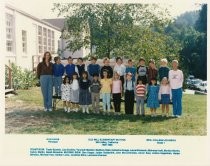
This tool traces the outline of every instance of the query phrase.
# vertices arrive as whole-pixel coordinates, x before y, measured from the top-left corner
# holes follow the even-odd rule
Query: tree
[[[196,30],[198,30],[200,32],[207,33],[207,4],[203,4],[202,7],[201,11],[200,9],[199,17],[197,21],[195,26]]]
[[[139,49],[143,50],[143,45],[139,44],[135,44],[140,42],[141,35],[145,32],[150,33],[150,37],[153,33],[160,37],[163,35],[163,27],[170,21],[167,17],[167,11],[164,11],[154,4],[153,5],[143,4],[61,4],[57,3],[59,4],[55,4],[54,10],[58,10],[59,15],[64,14],[66,17],[66,25],[68,33],[68,49],[74,52],[82,47],[90,47],[92,53],[94,53],[94,47],[95,49],[95,53],[100,57],[109,56],[107,57],[116,56],[127,56],[120,50],[126,50],[123,48],[134,47],[140,47]],[[148,46],[152,39],[148,40],[144,40],[146,46]],[[135,51],[137,49],[130,49],[131,51]]]

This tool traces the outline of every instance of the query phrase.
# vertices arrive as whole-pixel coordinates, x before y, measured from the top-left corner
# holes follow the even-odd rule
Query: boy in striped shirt
[[[141,79],[138,79],[137,81],[136,90],[136,94],[135,92],[136,96],[136,115],[140,115],[145,116],[144,102],[146,93],[146,87],[143,83]],[[141,110],[140,108],[141,105]]]

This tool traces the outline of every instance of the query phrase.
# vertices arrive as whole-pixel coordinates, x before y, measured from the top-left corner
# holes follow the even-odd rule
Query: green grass
[[[111,134],[122,135],[207,135],[207,130],[206,126],[207,120],[207,96],[203,95],[183,95],[183,116],[180,118],[174,118],[170,117],[168,118],[159,116],[155,117],[150,117],[150,111],[146,108],[146,117],[138,117],[134,115],[123,115],[117,116],[113,115],[91,114],[87,115],[80,112],[76,113],[64,113],[61,106],[61,101],[58,106],[58,110],[50,113],[39,110],[35,108],[42,105],[42,97],[39,88],[33,88],[29,90],[22,90],[18,91],[18,95],[12,98],[6,99],[6,106],[9,101],[11,103],[21,99],[25,105],[23,107],[15,110],[6,112],[5,120],[6,122],[6,133],[42,134],[99,134],[107,135]],[[159,115],[161,112],[160,107],[157,111]],[[25,106],[29,106],[32,109],[25,108]],[[170,106],[170,112],[172,112],[172,108]],[[122,110],[124,109],[122,103]]]

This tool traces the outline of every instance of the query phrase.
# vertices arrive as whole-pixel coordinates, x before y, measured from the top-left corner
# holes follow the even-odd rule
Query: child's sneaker
[[[68,107],[67,112],[70,113],[71,111],[70,107],[69,109]]]
[[[47,110],[50,112],[52,112],[52,108],[51,108]]]
[[[67,108],[65,106],[64,108],[64,112],[67,112]]]
[[[44,111],[47,112],[48,111],[47,108],[44,108]]]
[[[89,114],[89,110],[86,110],[86,113]]]

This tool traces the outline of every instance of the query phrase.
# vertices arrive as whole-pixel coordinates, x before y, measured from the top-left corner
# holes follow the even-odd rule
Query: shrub
[[[12,78],[13,88],[16,89],[29,89],[27,88],[32,87],[36,85],[37,81],[37,80],[36,76],[34,72],[26,69],[23,70],[20,66],[16,66],[15,64],[12,64],[11,69],[12,67]]]

